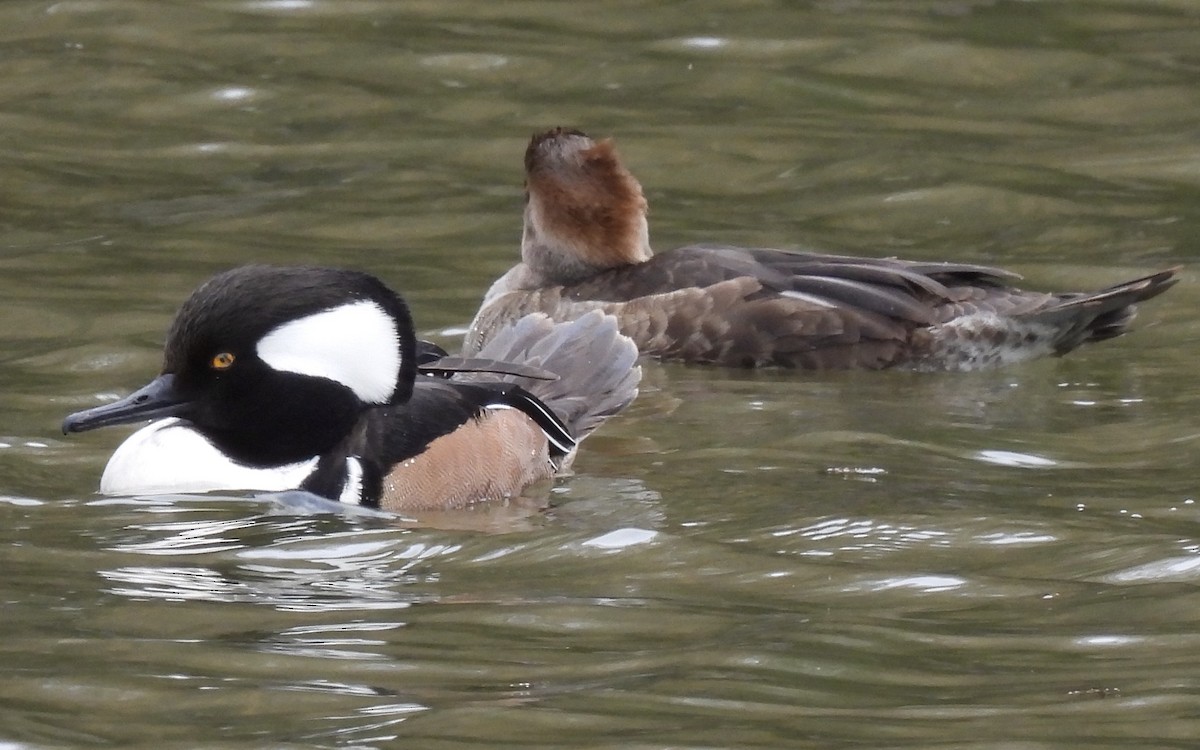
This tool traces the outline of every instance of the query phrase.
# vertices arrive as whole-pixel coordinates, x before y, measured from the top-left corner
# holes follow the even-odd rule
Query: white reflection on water
[[[1041,529],[1032,530],[1024,529],[975,531],[970,529],[950,527],[944,528],[883,521],[872,518],[831,517],[801,527],[776,529],[769,533],[774,538],[800,538],[820,545],[790,551],[809,557],[829,557],[839,552],[862,551],[891,553],[914,548],[967,548],[978,545],[995,546],[1030,546],[1058,542],[1060,538]]]
[[[1168,581],[1194,581],[1200,578],[1200,556],[1191,555],[1169,558],[1139,565],[1104,576],[1101,580],[1112,583],[1139,583],[1151,581],[1163,582]]]
[[[377,687],[334,682],[326,680],[313,680],[308,682],[285,685],[281,689],[299,692],[319,692],[340,695],[367,696],[371,697],[383,694],[382,690]],[[414,710],[418,710],[422,707],[414,705]]]
[[[1059,466],[1058,462],[1041,456],[1004,450],[989,450],[979,450],[975,455],[977,459],[987,463],[1004,466],[1019,468],[1045,468]]]
[[[691,37],[680,40],[683,47],[698,49],[716,49],[727,46],[730,40],[719,37]]]
[[[896,589],[914,589],[926,592],[939,592],[953,590],[967,585],[967,580],[952,576],[926,575],[908,576],[892,577],[864,582],[860,585],[847,587],[849,589],[862,589],[874,591],[880,591]]]
[[[285,629],[278,636],[280,642],[271,646],[268,650],[277,652],[324,658],[353,659],[365,658],[374,659],[383,658],[380,654],[360,650],[371,646],[384,646],[389,642],[384,638],[365,637],[361,634],[378,633],[382,634],[405,627],[405,623],[400,621],[378,622],[357,622],[331,623],[313,626],[301,626]]]
[[[424,578],[413,570],[430,559],[458,552],[460,545],[423,543],[393,529],[344,531],[319,533],[310,518],[270,524],[271,542],[258,544],[257,534],[263,532],[262,516],[231,520],[203,521],[192,520],[130,527],[140,535],[156,534],[155,538],[113,545],[114,551],[155,556],[177,555],[191,558],[199,554],[213,556],[213,565],[125,566],[99,572],[103,578],[113,584],[108,593],[144,600],[242,602],[266,605],[280,611],[375,611],[407,608],[419,597],[405,589]],[[363,645],[361,638],[352,645]]]
[[[252,2],[245,3],[246,8],[252,10],[285,11],[307,10],[313,8],[317,4],[312,0],[256,0]]]
[[[1077,645],[1085,647],[1109,647],[1133,645],[1144,642],[1145,638],[1125,635],[1105,634],[1101,635],[1086,636],[1075,639],[1073,642]]]
[[[236,549],[242,546],[241,542],[227,535],[239,530],[250,528],[255,522],[254,517],[241,519],[204,521],[194,520],[138,525],[130,527],[137,531],[155,535],[155,538],[112,546],[113,551],[154,555],[209,554]]]
[[[983,534],[977,537],[980,542],[993,545],[1027,545],[1048,543],[1058,541],[1058,537],[1051,534],[1028,532],[994,532],[996,533]]]
[[[263,651],[315,658],[342,660],[377,660],[389,658],[383,654],[369,649],[386,646],[389,641],[384,637],[375,638],[363,636],[374,633],[383,634],[405,627],[406,623],[401,621],[370,622],[356,621],[286,628],[263,647]],[[316,689],[309,684],[309,689]]]
[[[253,599],[253,594],[245,585],[231,580],[214,570],[196,567],[125,567],[113,570],[99,571],[101,577],[110,582],[129,585],[110,588],[109,593],[143,599],[161,599],[171,601],[200,601],[223,602],[245,601]]]
[[[617,550],[646,543],[654,539],[657,535],[656,531],[637,528],[624,528],[615,530],[594,538],[581,542],[584,546],[608,550]]]
[[[232,86],[219,89],[213,92],[212,97],[220,101],[225,101],[232,102],[243,101],[252,97],[255,93],[254,89],[248,87]]]
[[[241,569],[231,576],[207,567],[162,566],[158,567],[128,566],[99,572],[100,577],[117,585],[107,589],[108,593],[143,600],[234,602],[265,604],[281,611],[346,611],[403,609],[411,606],[412,600],[398,594],[397,586],[405,582],[403,576],[393,571],[362,569],[332,571],[277,569]]]
[[[354,716],[339,716],[327,717],[333,719],[350,719],[359,720],[357,716],[380,717],[389,717],[384,720],[337,729],[330,734],[345,736],[352,735],[356,747],[371,746],[376,743],[394,741],[399,735],[394,732],[377,734],[371,733],[389,730],[408,719],[411,714],[429,710],[429,707],[414,703],[392,703],[362,707],[356,710]]]
[[[776,531],[772,536],[781,537],[799,535],[817,541],[839,538],[862,539],[870,539],[879,542],[895,542],[899,541],[924,543],[945,541],[951,536],[950,532],[937,529],[923,528],[911,525],[886,523],[871,519],[829,518],[801,528]]]
[[[44,505],[45,502],[31,498],[4,495],[0,495],[0,503],[23,507]]]
[[[840,476],[847,479],[853,479],[866,482],[874,483],[887,474],[887,470],[881,467],[847,466],[832,466],[825,469],[826,474],[834,476]]]

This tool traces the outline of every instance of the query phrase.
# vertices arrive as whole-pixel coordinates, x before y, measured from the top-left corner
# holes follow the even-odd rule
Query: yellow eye
[[[229,352],[220,352],[214,356],[210,362],[211,369],[222,371],[231,367],[235,360],[235,356]]]

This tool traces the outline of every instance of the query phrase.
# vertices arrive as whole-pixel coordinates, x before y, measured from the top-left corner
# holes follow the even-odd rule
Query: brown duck
[[[642,354],[662,359],[740,367],[777,366],[802,369],[901,368],[920,370],[976,370],[1068,352],[1082,344],[1112,338],[1126,332],[1138,303],[1162,293],[1178,280],[1176,267],[1093,292],[1045,293],[1014,289],[1015,273],[979,265],[867,258],[763,248],[693,245],[654,255],[649,246],[646,201],[638,180],[623,166],[610,139],[597,142],[578,131],[558,128],[533,137],[525,156],[526,184],[522,261],[491,286],[468,332],[464,354],[476,353],[502,326],[532,311],[569,321],[595,308],[616,315],[622,332],[635,340]]]

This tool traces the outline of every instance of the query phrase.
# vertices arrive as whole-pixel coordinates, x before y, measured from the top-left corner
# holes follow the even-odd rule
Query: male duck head
[[[164,417],[183,419],[232,460],[251,466],[279,465],[307,459],[328,451],[342,439],[366,408],[407,400],[416,375],[415,339],[410,314],[404,302],[381,282],[367,274],[328,268],[248,266],[221,273],[194,291],[180,309],[168,333],[161,374],[144,387],[117,402],[74,414],[64,420],[65,433]]]

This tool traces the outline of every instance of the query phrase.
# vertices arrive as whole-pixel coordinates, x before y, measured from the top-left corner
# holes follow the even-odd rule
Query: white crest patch
[[[265,468],[255,468],[233,462],[196,431],[176,418],[168,418],[151,423],[134,433],[119,446],[110,459],[100,480],[100,492],[107,495],[144,495],[235,490],[279,491],[297,488],[317,466],[317,457],[302,462]]]
[[[346,304],[281,325],[262,338],[257,345],[258,356],[273,369],[332,380],[347,386],[365,403],[380,404],[389,402],[395,390],[400,369],[399,338],[396,321],[378,304],[368,299]]]

